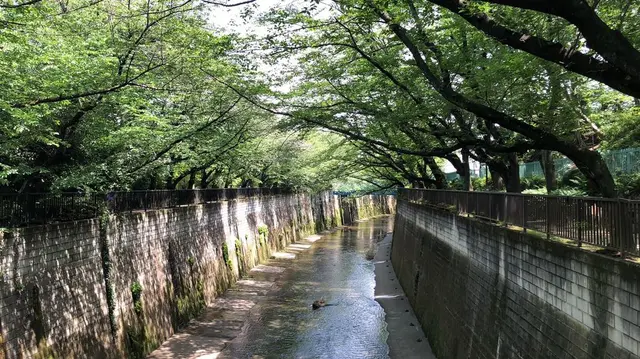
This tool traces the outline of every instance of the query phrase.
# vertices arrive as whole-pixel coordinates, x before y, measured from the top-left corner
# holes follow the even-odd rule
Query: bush
[[[480,191],[487,190],[486,181],[485,177],[479,178],[473,178],[472,176],[471,183],[474,191]],[[448,182],[448,189],[457,190],[464,190],[464,182],[461,178],[457,178]]]
[[[523,194],[542,195],[546,195],[548,194],[546,188],[533,188],[535,189],[531,189],[523,190],[522,192]]]
[[[477,178],[472,178],[472,184],[474,191],[485,191],[488,189],[487,185],[487,181],[485,177],[479,177]]]
[[[538,189],[542,189],[546,188],[546,182],[544,177],[542,176],[531,176],[533,177],[529,177],[523,178],[521,180],[521,188],[523,191],[527,190]]]
[[[622,174],[618,174],[615,178],[616,187],[619,195],[621,197],[632,199],[640,199],[640,173],[632,173],[630,174],[624,173]]]
[[[551,195],[562,196],[581,197],[588,196],[587,192],[581,189],[577,188],[561,188],[551,192]]]
[[[567,171],[562,177],[560,183],[560,188],[570,188],[579,189],[585,192],[587,192],[588,187],[586,178],[584,176],[576,167]]]
[[[449,182],[448,187],[453,190],[464,190],[464,184],[461,178],[457,178]]]
[[[471,182],[474,191],[486,191],[490,190],[489,186],[487,185],[487,181],[485,177],[472,177]],[[449,182],[449,186],[448,189],[457,190],[464,190],[464,184],[461,178],[457,178]],[[544,185],[544,179],[543,181],[543,187]]]
[[[599,195],[589,188],[588,183],[586,179],[579,170],[574,168],[566,172],[561,179],[559,192],[567,194],[553,193],[560,195],[576,196]],[[640,199],[640,173],[620,173],[614,176],[614,179],[617,191],[620,197],[631,199]]]

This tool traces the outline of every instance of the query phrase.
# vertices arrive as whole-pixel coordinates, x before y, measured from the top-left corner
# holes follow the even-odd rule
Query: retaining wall
[[[640,334],[640,265],[514,231],[438,209],[400,200],[398,204],[393,237],[392,262],[401,283],[438,358],[638,358]]]
[[[341,205],[344,219],[346,223],[350,223],[362,218],[367,218],[381,214],[394,214],[396,206],[396,197],[389,195],[367,195],[359,197],[343,197],[341,200]]]
[[[0,358],[130,358],[141,357],[164,341],[244,273],[277,250],[307,234],[343,224],[339,198],[327,193],[312,196],[304,194],[258,197],[160,210],[107,215],[95,219],[10,230],[1,235],[0,262],[0,330]]]

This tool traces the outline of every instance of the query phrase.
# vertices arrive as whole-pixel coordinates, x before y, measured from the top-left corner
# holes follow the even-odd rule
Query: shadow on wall
[[[309,234],[343,224],[340,198],[327,192],[314,195],[304,194],[258,197],[145,212],[122,213],[89,220],[24,228],[2,234],[2,245],[0,249],[2,303],[0,309],[1,357],[12,358],[86,357],[97,358],[142,358],[197,314],[241,275],[279,249]],[[384,198],[385,204],[377,204],[375,199],[357,200],[348,213],[356,218],[392,212],[391,201]]]
[[[2,294],[0,314],[3,358],[31,357],[30,353],[38,353],[35,358],[47,358],[55,352],[63,352],[70,356],[85,356],[104,357],[114,350],[105,309],[107,309],[99,243],[99,221],[95,219],[81,222],[31,227],[1,234],[1,273],[0,290]]]
[[[396,197],[391,195],[367,195],[360,197],[341,197],[341,206],[343,214],[344,223],[352,223],[360,219],[368,218],[385,214],[394,214],[396,209]]]

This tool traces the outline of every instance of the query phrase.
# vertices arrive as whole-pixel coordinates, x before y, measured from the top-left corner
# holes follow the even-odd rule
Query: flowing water
[[[219,358],[388,358],[388,352],[385,313],[374,299],[375,280],[373,263],[365,258],[372,244],[392,230],[392,217],[383,217],[357,223],[350,227],[324,236],[307,250],[298,254],[296,259],[276,259],[268,263],[266,272],[285,270],[276,280],[276,288],[266,299],[251,310],[250,317],[241,334],[226,346]],[[313,311],[311,303],[322,297],[330,305]],[[264,280],[258,271],[249,275],[257,280]]]

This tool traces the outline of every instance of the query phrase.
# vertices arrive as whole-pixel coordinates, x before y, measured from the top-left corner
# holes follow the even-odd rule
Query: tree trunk
[[[604,197],[611,198],[617,197],[617,192],[614,180],[605,162],[598,152],[582,149],[570,154],[565,153],[565,155],[573,161],[577,167],[585,176],[589,183],[589,187]]]
[[[552,151],[542,150],[541,153],[540,163],[544,173],[545,180],[547,192],[550,193],[557,189],[556,171],[554,162],[552,158]]]
[[[584,175],[603,196],[612,198],[617,196],[614,181],[605,163],[599,154],[582,149],[541,128],[537,127],[482,103],[471,100],[453,88],[450,81],[445,81],[434,73],[426,61],[420,48],[413,42],[406,29],[393,19],[385,12],[377,11],[378,14],[410,52],[423,76],[442,97],[452,104],[468,111],[494,124],[499,125],[505,129],[519,133],[533,142],[526,145],[530,148],[553,150],[560,152],[572,160]]]
[[[491,165],[488,165],[491,181],[490,189],[494,191],[500,191],[504,188],[504,184],[502,176],[499,170],[495,169],[495,167]]]
[[[459,15],[471,25],[503,44],[526,52],[561,66],[568,70],[595,80],[636,98],[640,93],[640,69],[637,64],[640,60],[640,55],[630,42],[617,30],[609,28],[597,15],[594,9],[590,9],[588,3],[582,0],[555,2],[551,0],[545,1],[497,0],[488,2],[510,6],[514,6],[531,9],[537,9],[543,13],[560,15],[578,27],[587,41],[590,47],[607,61],[600,61],[592,56],[578,51],[572,51],[558,42],[516,30],[495,21],[487,14],[469,11],[468,5],[460,1],[436,0],[428,0],[433,3],[442,6]],[[536,4],[533,8],[530,4]]]
[[[207,180],[209,175],[205,169],[204,169],[199,172],[201,172],[200,183],[200,188],[202,189],[206,189],[208,186],[208,182]]]
[[[151,190],[153,190],[157,189],[158,183],[158,179],[156,175],[151,175],[149,186],[150,191]]]
[[[196,175],[196,171],[192,171],[189,176],[188,184],[187,185],[187,189],[193,189],[195,185]]]
[[[462,160],[464,176],[461,175],[463,182],[463,189],[466,191],[473,191],[473,188],[471,178],[469,159],[469,153],[467,149],[466,148],[462,150]]]
[[[463,161],[454,153],[442,157],[447,160],[452,164],[463,183],[463,190],[468,191],[472,190],[470,174],[469,163],[469,157],[468,150],[463,149],[462,153]]]
[[[424,159],[430,170],[435,180],[434,184],[437,189],[442,189],[446,188],[446,176],[440,168],[432,157],[429,157]]]
[[[519,166],[517,154],[511,153],[507,155],[507,160],[508,164],[507,166],[507,170],[504,176],[506,191],[512,193],[521,193]]]
[[[165,185],[166,189],[172,190],[175,189],[176,184],[173,180],[172,175],[169,175],[166,179]]]

